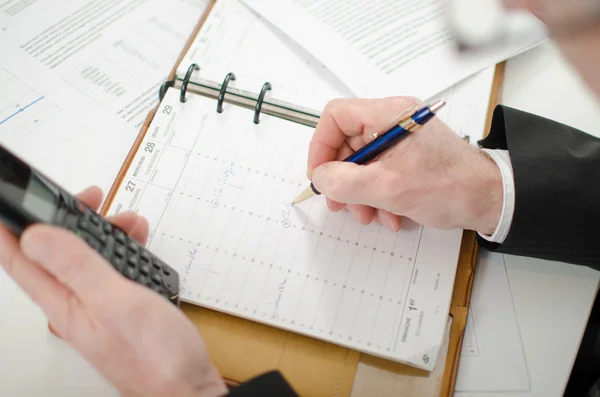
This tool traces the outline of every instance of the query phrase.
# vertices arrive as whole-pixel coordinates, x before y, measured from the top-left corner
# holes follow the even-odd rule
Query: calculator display
[[[30,168],[13,157],[4,149],[0,147],[0,191],[2,194],[3,201],[9,202],[15,205],[19,205],[22,203],[28,183],[31,172]]]
[[[28,185],[23,201],[23,208],[34,215],[37,218],[44,222],[49,223],[53,221],[55,216],[58,203],[59,192],[52,190],[51,185],[46,184],[38,175],[32,173]]]
[[[20,207],[37,219],[43,222],[49,223],[53,222],[55,216],[58,203],[59,191],[55,189],[40,176],[34,173],[29,166],[16,158],[0,146],[0,192],[2,192],[2,200],[12,207]]]

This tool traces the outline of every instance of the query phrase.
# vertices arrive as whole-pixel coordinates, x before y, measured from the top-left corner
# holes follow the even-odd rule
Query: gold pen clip
[[[417,124],[410,118],[417,112],[418,108],[416,105],[411,107],[406,110],[396,118],[392,124],[396,124],[401,126],[406,129],[405,124],[412,122],[412,124]],[[375,133],[371,135],[371,139],[374,140],[386,134],[380,135],[379,133]]]
[[[412,116],[417,112],[418,108],[414,106],[406,112],[410,114],[408,114],[403,117],[398,123],[399,126],[406,130],[410,130],[416,126],[418,124],[410,117]]]

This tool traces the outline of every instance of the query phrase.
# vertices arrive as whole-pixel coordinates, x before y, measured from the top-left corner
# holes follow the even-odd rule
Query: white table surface
[[[560,396],[567,381],[591,307],[600,278],[600,273],[582,267],[510,256],[506,260],[509,279],[529,370],[532,387],[528,393],[500,393],[504,397],[531,396]],[[0,396],[59,396],[63,397],[96,396],[117,396],[111,388],[92,376],[84,363],[77,364],[76,355],[67,345],[49,334],[43,314],[26,296],[18,292],[0,329]],[[566,123],[600,136],[600,105],[566,66],[553,46],[544,45],[508,62],[503,103]],[[471,393],[463,395],[487,397],[496,396],[490,393]]]

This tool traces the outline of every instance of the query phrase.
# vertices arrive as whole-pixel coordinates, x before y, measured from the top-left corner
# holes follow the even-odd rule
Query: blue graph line
[[[1,121],[0,120],[0,125],[1,125],[6,122],[20,113],[21,113],[38,102],[44,98],[44,96],[42,96],[29,104],[21,108],[6,118]]]

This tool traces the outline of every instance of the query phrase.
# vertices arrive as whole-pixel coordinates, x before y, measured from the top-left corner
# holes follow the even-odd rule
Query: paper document
[[[58,1],[40,1],[0,2],[0,50],[3,55],[0,60],[0,142],[74,193],[93,184],[108,192],[149,110],[157,104],[159,87],[166,79],[183,46],[208,4],[207,0],[181,0],[169,2],[143,0],[64,0]]]
[[[87,123],[70,112],[62,110],[53,102],[39,92],[34,90],[17,78],[0,67],[0,143],[8,148],[66,188],[74,193],[93,184],[99,186],[106,193],[111,185],[127,152],[131,140],[125,135],[110,134],[110,127],[114,125],[100,119],[97,123]],[[106,134],[102,135],[103,125],[106,129]]]
[[[528,370],[507,276],[503,255],[480,250],[479,261],[476,273],[467,326],[464,338],[460,364],[456,384],[456,391],[468,396],[467,392],[490,392],[527,391],[530,387]]]
[[[509,30],[516,38],[509,37],[506,45],[497,50],[478,53],[472,56],[461,57],[456,53],[446,21],[445,0],[360,1],[350,2],[343,0],[241,0],[247,5],[286,34],[319,60],[344,82],[358,97],[413,96],[426,100],[471,75],[519,53],[543,41],[547,35],[544,25],[536,19],[526,14],[518,14],[511,21],[512,25]],[[525,40],[518,34],[523,28],[532,33]]]
[[[148,248],[180,272],[183,300],[314,337],[429,370],[433,368],[444,335],[462,235],[462,230],[443,231],[425,228],[406,220],[401,231],[395,234],[376,224],[362,226],[347,212],[329,213],[322,196],[295,206],[290,205],[295,196],[306,187],[306,159],[313,128],[263,114],[259,125],[253,124],[253,110],[231,105],[222,115],[215,111],[215,100],[191,94],[185,103],[179,102],[179,90],[169,89],[125,177],[109,211],[110,215],[133,209],[148,218],[151,232]]]
[[[196,63],[201,69],[192,76],[192,81],[198,81],[220,85],[229,72],[235,73],[236,80],[229,83],[227,91],[244,92],[256,97],[265,82],[271,82],[272,88],[265,97],[266,102],[274,100],[285,103],[293,109],[306,108],[320,112],[329,100],[336,98],[353,96],[352,92],[332,73],[294,41],[288,38],[237,0],[219,0],[215,4],[199,33],[178,68],[178,75],[183,79],[191,63]]]
[[[113,117],[120,121],[121,128],[128,127],[127,133],[134,138],[149,111],[157,102],[159,87],[166,79],[194,27],[208,4],[208,0],[177,0],[166,3],[159,0],[65,0],[57,1],[40,0],[33,2],[5,2],[0,5],[0,14],[4,13],[6,27],[0,33],[1,66],[50,99],[60,107],[95,121],[102,118]]]
[[[5,315],[10,307],[10,305],[17,289],[17,287],[13,280],[8,276],[2,267],[0,267],[0,326],[1,326]]]

